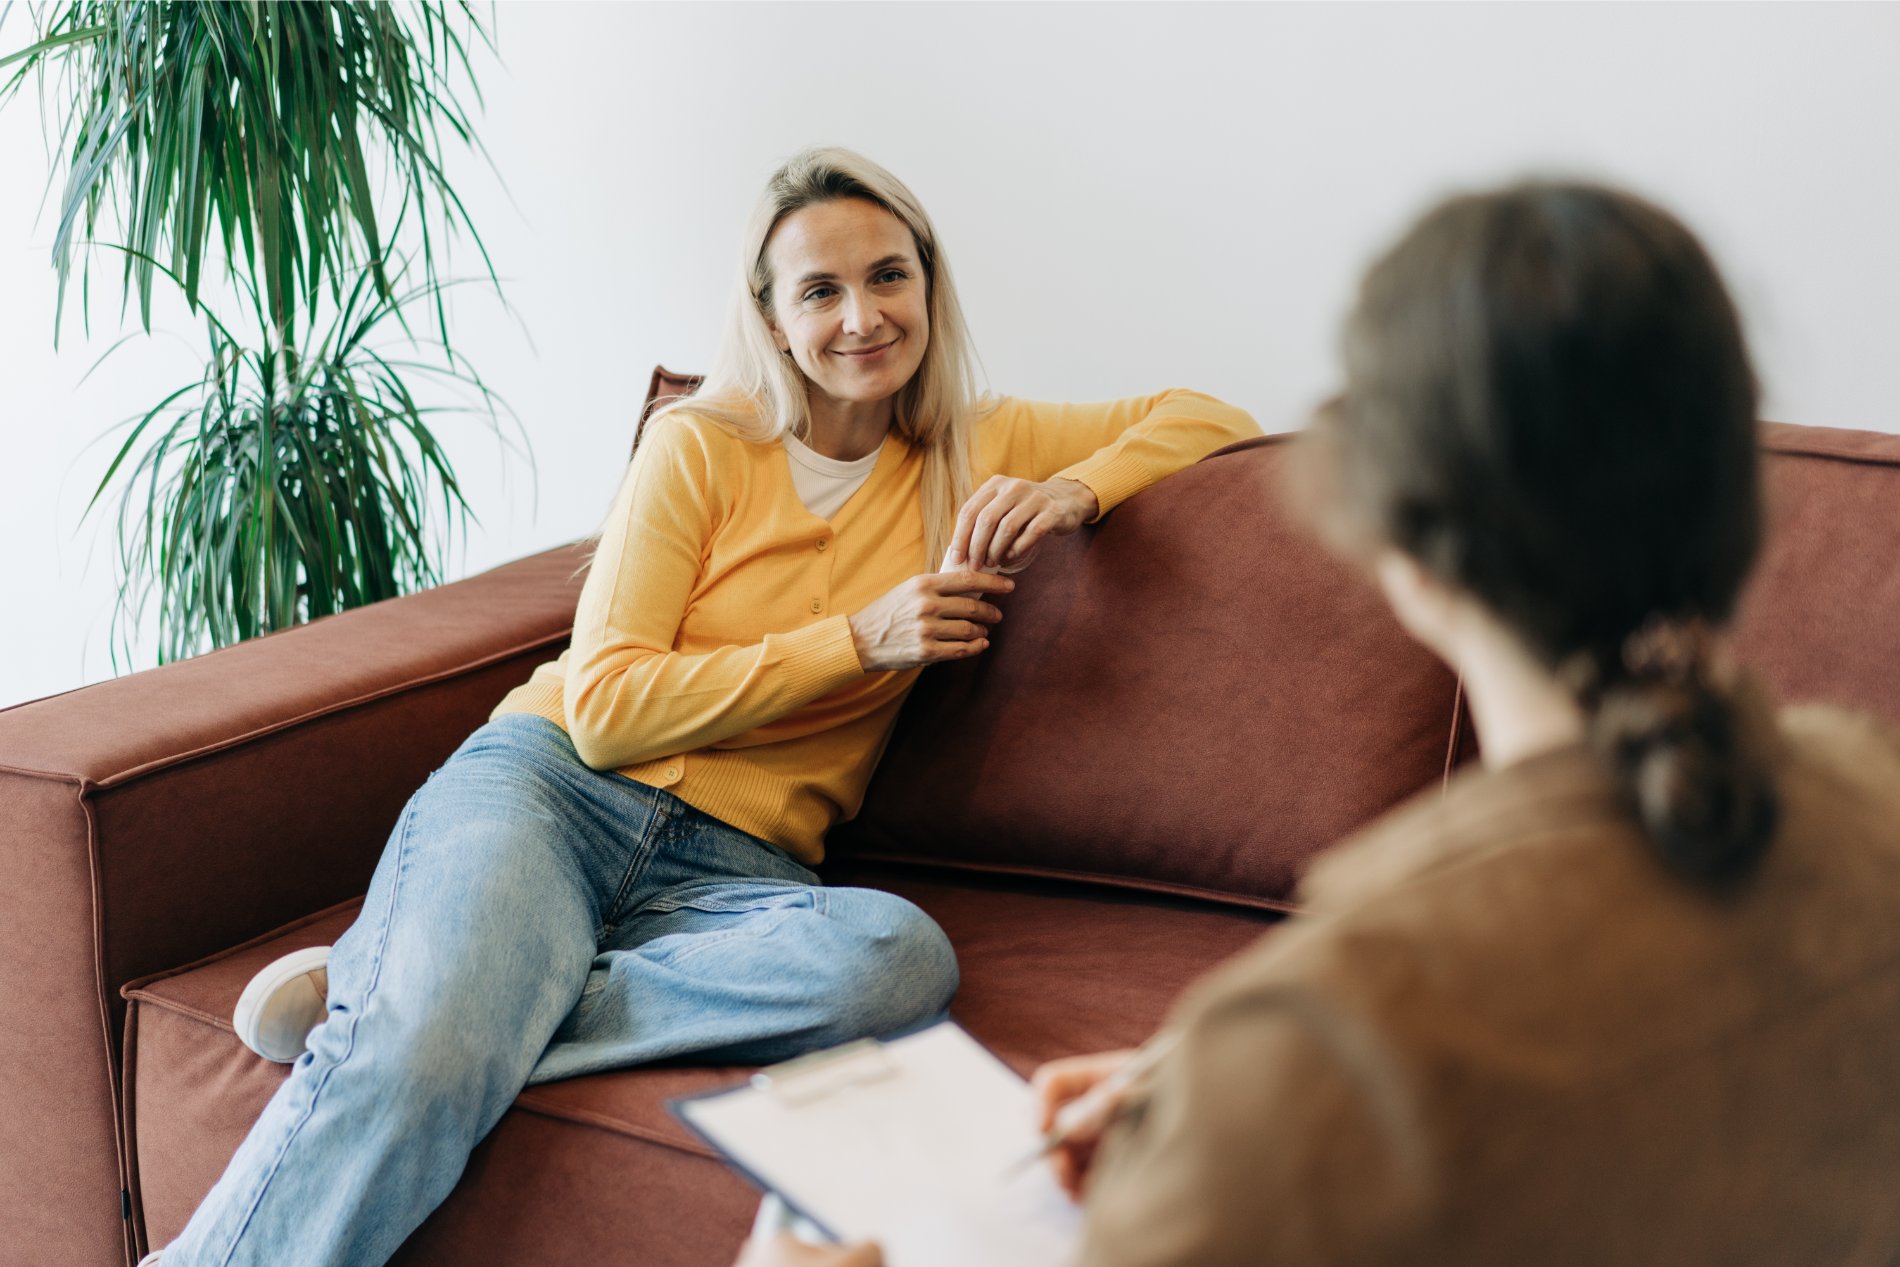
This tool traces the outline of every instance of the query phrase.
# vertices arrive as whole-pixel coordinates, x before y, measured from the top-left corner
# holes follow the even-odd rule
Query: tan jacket
[[[1498,772],[1474,771],[1392,813],[1314,867],[1301,914],[1201,983],[1176,1012],[1185,1035],[1148,1097],[1105,1142],[1088,1196],[1087,1267],[1339,1264],[1569,1265],[1900,1264],[1900,751],[1871,722],[1820,709],[1783,715],[1782,827],[1755,881],[1730,901],[1709,897],[1669,878],[1651,857],[1597,762],[1581,747],[1543,755]]]

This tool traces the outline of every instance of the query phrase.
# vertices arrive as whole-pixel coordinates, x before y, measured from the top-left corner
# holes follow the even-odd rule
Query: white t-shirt
[[[801,500],[814,515],[827,520],[836,513],[865,481],[876,465],[881,445],[859,459],[846,461],[830,458],[816,452],[788,432],[783,438],[796,490]]]

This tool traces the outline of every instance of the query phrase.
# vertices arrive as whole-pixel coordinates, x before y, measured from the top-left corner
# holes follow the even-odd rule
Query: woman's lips
[[[862,362],[877,359],[894,346],[896,339],[891,342],[871,348],[858,350],[842,350],[835,354]]]

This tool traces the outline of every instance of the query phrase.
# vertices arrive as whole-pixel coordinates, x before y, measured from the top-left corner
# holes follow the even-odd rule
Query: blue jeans
[[[472,1150],[527,1085],[684,1054],[715,1062],[765,1063],[855,1038],[904,1030],[943,1011],[958,984],[954,952],[936,923],[904,899],[871,889],[827,888],[791,857],[655,788],[583,765],[562,728],[536,715],[508,715],[480,727],[409,801],[384,849],[361,912],[329,958],[329,1013],[180,1237],[163,1251],[164,1267],[381,1265],[453,1188]]]

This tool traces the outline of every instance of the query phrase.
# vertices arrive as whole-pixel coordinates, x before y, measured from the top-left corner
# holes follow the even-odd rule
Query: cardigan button
[[[822,612],[822,602],[818,597],[811,600],[810,609],[814,614]]]
[[[829,540],[820,538],[816,543],[816,549],[821,552],[825,551],[828,548]]]

